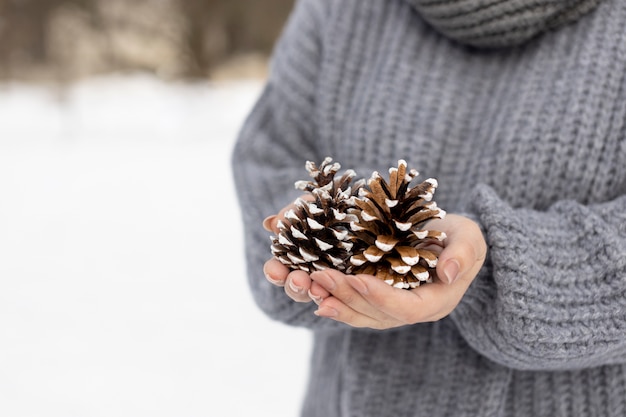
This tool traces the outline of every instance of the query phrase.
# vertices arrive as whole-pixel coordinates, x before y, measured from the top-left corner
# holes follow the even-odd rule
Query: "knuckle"
[[[339,294],[339,298],[342,299],[343,302],[348,305],[354,304],[356,300],[356,298],[354,293],[350,291],[346,291],[341,294]]]

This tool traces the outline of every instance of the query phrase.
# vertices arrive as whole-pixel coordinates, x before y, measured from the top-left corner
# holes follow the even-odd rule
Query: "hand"
[[[447,234],[436,269],[437,277],[433,283],[426,284],[412,290],[397,289],[370,275],[347,275],[335,270],[318,271],[311,274],[309,278],[313,280],[309,293],[318,300],[319,307],[315,314],[321,317],[328,317],[355,327],[367,327],[375,329],[387,329],[421,322],[436,321],[448,315],[458,304],[483,265],[486,255],[486,245],[481,231],[476,223],[462,216],[448,214],[445,219],[428,222],[428,229],[443,231]]]
[[[312,299],[309,292],[312,282],[308,273],[300,270],[292,270],[276,259],[270,259],[264,265],[264,272],[266,279],[276,286],[284,287],[285,293],[296,302],[310,302]],[[278,223],[283,218],[286,212],[295,207],[295,204],[290,204],[284,208],[276,215],[270,216],[264,220],[263,226],[267,231],[275,234],[279,234]],[[311,199],[311,195],[304,195],[302,199]]]

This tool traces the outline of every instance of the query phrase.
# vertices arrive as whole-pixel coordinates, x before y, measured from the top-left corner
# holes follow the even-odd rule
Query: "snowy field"
[[[245,283],[240,221],[229,166],[230,154],[238,128],[260,92],[261,84],[253,81],[224,84],[167,84],[147,76],[95,78],[61,90],[19,85],[0,85],[0,416],[21,417],[255,416],[296,417],[304,390],[309,348],[309,333],[270,321],[255,307]]]

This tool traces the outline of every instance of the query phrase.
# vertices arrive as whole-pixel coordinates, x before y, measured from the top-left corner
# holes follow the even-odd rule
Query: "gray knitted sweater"
[[[299,0],[276,48],[268,84],[243,128],[233,155],[233,168],[244,218],[249,281],[258,306],[274,319],[311,329],[315,337],[309,385],[302,416],[555,417],[626,417],[626,2],[622,0],[476,0]],[[298,194],[292,183],[306,177],[305,160],[321,161],[327,155],[366,178],[375,170],[385,171],[402,157],[424,177],[438,178],[437,203],[447,211],[472,217],[482,226],[489,249],[487,262],[455,311],[444,320],[386,331],[361,330],[314,316],[314,303],[296,303],[263,278],[262,265],[270,257],[268,233],[261,228],[262,219],[290,203]]]

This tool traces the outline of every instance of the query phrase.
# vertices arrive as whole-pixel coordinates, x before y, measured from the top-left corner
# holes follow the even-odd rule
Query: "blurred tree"
[[[189,64],[187,68],[187,75],[193,77],[200,77],[205,76],[215,63],[221,59],[226,53],[226,47],[224,39],[221,35],[219,27],[225,15],[224,1],[218,0],[186,0],[177,2],[185,22],[184,29],[184,36]]]
[[[189,58],[188,75],[192,77],[204,77],[216,63],[233,54],[257,51],[264,53],[269,53],[293,5],[293,0],[265,0],[261,1],[229,0],[183,0],[178,2],[184,20],[186,47]]]
[[[64,4],[70,4],[87,9],[93,10],[93,0],[0,0],[0,74],[6,77],[10,77],[24,68],[41,67],[48,63],[49,55],[48,35],[50,19],[54,12]]]
[[[153,0],[131,1],[96,0],[0,0],[0,78],[22,77],[45,71],[57,78],[60,72],[71,72],[60,77],[65,79],[74,75],[71,69],[81,68],[96,72],[116,70],[150,70],[161,74],[159,58],[145,55],[151,50],[163,54],[161,60],[178,61],[165,66],[176,70],[168,71],[184,77],[207,77],[215,67],[233,55],[252,52],[265,54],[269,53],[295,0]],[[83,59],[87,56],[98,65],[81,65],[70,61]],[[158,47],[150,41],[160,36]],[[120,7],[129,9],[126,14],[119,12]],[[145,42],[146,48],[136,46]]]

